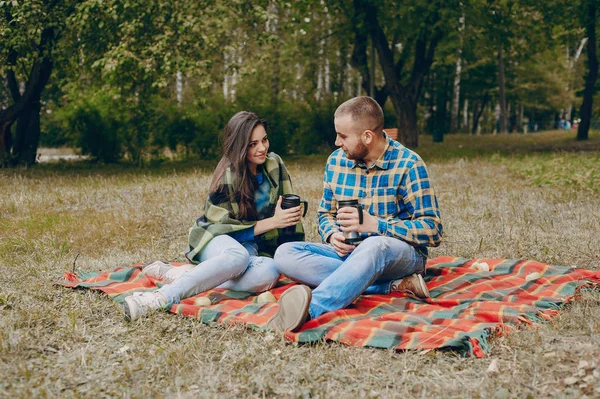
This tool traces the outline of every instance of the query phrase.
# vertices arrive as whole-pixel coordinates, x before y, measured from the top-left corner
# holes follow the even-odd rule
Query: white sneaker
[[[156,261],[152,263],[147,265],[142,268],[142,274],[154,279],[161,280],[166,283],[170,283],[172,282],[187,272],[195,267],[195,265],[189,264],[184,265],[177,267],[172,266],[171,264],[160,261]]]
[[[150,310],[158,310],[166,307],[166,301],[160,293],[156,292],[145,292],[143,293],[134,293],[133,295],[126,297],[123,305],[124,309],[125,318],[130,321],[134,321],[140,317],[145,316]]]

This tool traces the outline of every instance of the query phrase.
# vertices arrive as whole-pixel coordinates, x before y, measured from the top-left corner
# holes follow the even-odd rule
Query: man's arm
[[[412,217],[405,220],[398,218],[378,218],[377,225],[377,232],[382,235],[396,237],[415,246],[421,247],[425,246],[434,247],[438,246],[441,242],[443,230],[438,203],[429,176],[425,163],[420,158],[409,170],[402,180],[399,189],[401,198]]]

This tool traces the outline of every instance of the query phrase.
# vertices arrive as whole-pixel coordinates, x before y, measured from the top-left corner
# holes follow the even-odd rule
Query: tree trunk
[[[507,133],[507,116],[505,88],[505,80],[504,65],[503,50],[501,47],[498,51],[498,77],[499,99],[500,110],[499,125],[499,133]]]
[[[523,105],[519,105],[518,107],[517,120],[517,131],[519,132],[523,132],[523,125],[524,111],[524,107]]]
[[[336,91],[343,96],[346,92],[345,88],[346,74],[347,49],[344,44],[337,53],[337,58],[339,62],[338,65],[339,70],[338,77],[336,84]]]
[[[13,164],[33,165],[36,161],[37,152],[40,136],[40,114],[41,104],[38,102],[30,105],[19,117],[17,121],[16,138],[13,148]]]
[[[52,71],[51,51],[54,44],[55,35],[54,28],[46,28],[41,33],[40,43],[37,57],[33,63],[23,95],[17,90],[10,89],[14,104],[6,109],[0,111],[0,167],[13,166],[19,163],[31,164],[35,163],[40,131],[39,124],[39,115],[41,94],[49,79]],[[16,79],[13,71],[9,70],[8,77],[10,86],[17,87]],[[11,141],[11,127],[18,120],[17,133],[13,144]],[[9,58],[13,55],[16,62],[16,53],[10,53]]]
[[[435,111],[435,104],[436,98],[435,87],[436,73],[434,72],[428,75],[427,83],[428,91],[426,94],[427,102],[428,113],[427,124],[427,129],[430,134],[433,134],[435,127],[435,117],[434,119]]]
[[[447,111],[448,99],[450,91],[450,79],[451,72],[447,74],[445,73],[441,76],[446,76],[443,80],[443,84],[439,84],[438,91],[436,98],[436,108],[434,116],[433,142],[443,142],[447,129],[448,112]]]
[[[271,103],[272,111],[276,112],[279,104],[279,100],[281,77],[281,65],[280,58],[281,54],[280,52],[281,42],[278,40],[274,42],[272,51],[273,63],[273,67],[271,79]],[[269,23],[266,30],[277,37],[279,30],[279,23],[281,16],[281,10],[275,2],[271,2],[271,9],[274,18],[269,20]]]
[[[588,1],[588,11],[586,14],[585,26],[588,39],[587,45],[588,73],[586,79],[582,106],[580,111],[581,117],[581,121],[578,127],[577,140],[587,140],[590,126],[593,109],[593,99],[598,72],[598,62],[596,48],[596,1]]]
[[[528,130],[529,132],[533,132],[537,131],[535,117],[535,108],[532,108],[530,118],[529,124],[529,128]]]
[[[359,63],[359,69],[363,75],[363,81],[368,89],[369,79],[373,79],[373,70],[370,75],[363,74],[369,72],[366,54],[366,45],[364,41],[359,41],[360,38],[364,39],[367,34],[371,37],[375,49],[376,49],[385,84],[381,90],[391,97],[397,115],[400,141],[405,145],[413,148],[418,146],[417,105],[422,82],[431,67],[437,46],[443,35],[439,22],[441,3],[436,5],[429,14],[424,16],[419,32],[415,37],[412,68],[405,84],[401,84],[401,78],[409,53],[404,50],[397,63],[394,58],[395,42],[389,40],[379,23],[377,7],[371,1],[354,0],[354,16],[352,21],[355,28],[355,39],[353,57],[353,62]]]
[[[460,101],[460,86],[461,82],[462,60],[462,51],[465,26],[465,14],[463,13],[459,21],[460,23],[459,33],[460,37],[459,40],[460,42],[457,51],[457,59],[455,69],[453,89],[452,107],[451,112],[450,132],[454,133],[458,132],[458,128]]]
[[[405,146],[411,148],[417,148],[419,143],[418,138],[417,115],[416,117],[417,99],[406,93],[401,94],[395,93],[390,95],[393,104],[397,115],[398,131],[398,140]]]
[[[389,94],[386,85],[381,88],[377,88],[374,82],[375,78],[373,69],[374,65],[369,66],[370,62],[367,53],[369,42],[373,42],[369,38],[368,33],[364,26],[365,13],[364,6],[361,1],[355,0],[355,13],[352,19],[352,25],[355,26],[355,33],[352,53],[350,58],[352,66],[360,72],[361,78],[359,82],[360,86],[357,90],[359,94],[362,87],[363,92],[375,99],[382,108],[387,100]],[[374,91],[374,94],[370,94]],[[373,90],[371,88],[373,85]]]
[[[0,168],[8,166],[10,162],[11,151],[12,145],[12,134],[11,129],[13,124],[18,117],[14,115],[17,113],[14,106],[12,106],[0,112]]]
[[[453,86],[453,95],[451,113],[450,132],[453,133],[459,132],[458,131],[459,107],[460,97],[461,69],[462,67],[460,53],[456,63],[454,79]]]
[[[480,105],[473,111],[473,123],[472,134],[474,134],[478,133],[479,125],[479,121],[484,111],[488,101],[489,101],[489,93],[485,93]]]
[[[463,124],[462,128],[464,134],[469,132],[469,111],[468,113],[469,107],[469,102],[467,98],[464,99],[463,112]]]
[[[588,39],[587,36],[581,40],[577,50],[572,60],[568,60],[569,74],[574,80],[573,75],[574,67],[578,60]],[[573,104],[569,103],[565,113],[565,120],[572,121],[572,116]],[[568,89],[572,90],[573,82],[568,80],[567,85]]]

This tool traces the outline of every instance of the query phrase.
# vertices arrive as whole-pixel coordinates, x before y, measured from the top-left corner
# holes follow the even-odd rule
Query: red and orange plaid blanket
[[[325,314],[305,324],[299,332],[285,334],[288,340],[304,343],[326,340],[337,341],[346,345],[392,348],[399,350],[444,348],[456,350],[472,356],[483,357],[488,350],[490,336],[502,334],[515,327],[549,320],[584,287],[597,289],[600,283],[600,272],[571,267],[549,265],[533,261],[493,259],[470,259],[447,257],[439,257],[428,261],[425,279],[432,297],[426,300],[415,298],[403,293],[361,296],[348,308]],[[277,304],[257,302],[254,294],[221,290],[212,290],[187,299],[171,308],[170,312],[196,318],[204,323],[242,323],[261,330],[277,310]],[[77,275],[67,271],[57,283],[66,287],[100,290],[119,303],[134,291],[153,291],[162,283],[140,274],[142,263],[126,268],[120,268],[106,272],[93,272]],[[222,300],[214,305],[203,307],[193,305],[197,296],[218,295]],[[272,292],[276,298],[292,284],[288,279],[282,279]],[[487,262],[490,271],[479,271],[470,267],[476,262]]]

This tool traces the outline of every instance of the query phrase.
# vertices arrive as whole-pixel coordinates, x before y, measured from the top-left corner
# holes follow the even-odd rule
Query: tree
[[[578,127],[577,140],[587,140],[592,117],[593,103],[593,99],[598,72],[596,25],[598,14],[598,0],[589,0],[586,2],[582,2],[586,5],[583,20],[587,37],[587,56],[588,72],[585,81],[585,86],[583,98],[583,102],[581,108],[581,121]]]
[[[374,71],[369,69],[367,51],[368,37],[372,41],[383,76],[384,82],[382,86],[377,88],[374,94],[375,99],[382,105],[389,95],[395,110],[398,124],[400,141],[410,147],[418,147],[417,105],[421,92],[423,80],[433,63],[436,49],[448,29],[459,20],[456,11],[459,7],[459,1],[419,1],[403,2],[360,0],[353,0],[351,5],[344,1],[339,4],[346,16],[346,26],[354,35],[353,64],[363,75],[363,88],[372,82]]]
[[[75,1],[44,0],[19,2],[0,1],[0,34],[3,38],[0,42],[0,57],[5,60],[4,66],[0,67],[10,93],[11,103],[0,111],[0,167],[19,164],[32,165],[35,161],[40,133],[39,113],[41,106],[41,95],[49,80],[54,66],[53,51],[65,25],[66,18],[74,9]],[[11,127],[17,123],[14,141]]]

